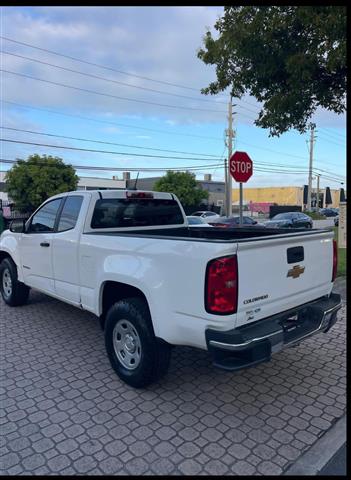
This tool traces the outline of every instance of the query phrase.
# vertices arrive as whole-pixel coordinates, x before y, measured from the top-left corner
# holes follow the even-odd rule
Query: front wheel
[[[171,346],[157,339],[154,334],[150,314],[146,302],[139,298],[131,298],[115,303],[109,310],[106,317],[105,332],[105,343],[108,356],[112,366],[120,378],[126,383],[136,388],[142,388],[156,381],[164,375],[167,371],[169,366],[171,353]]]
[[[28,287],[18,280],[17,272],[17,268],[15,264],[11,258],[5,258],[0,265],[0,290],[2,297],[6,304],[10,306],[18,306],[23,305],[27,302],[30,288]]]

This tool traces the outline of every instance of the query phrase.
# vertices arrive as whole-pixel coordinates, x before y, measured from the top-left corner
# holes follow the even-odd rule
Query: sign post
[[[347,215],[346,202],[340,202],[339,205],[339,217],[338,238],[338,247],[341,248],[346,248],[346,244],[347,244],[346,240],[347,222]]]
[[[252,176],[253,170],[253,163],[252,161],[246,152],[242,152],[236,151],[230,158],[229,165],[230,173],[236,182],[239,182],[239,201],[240,221],[240,225],[244,224],[243,223],[242,213],[243,201],[243,188],[242,183],[246,183],[248,179]]]

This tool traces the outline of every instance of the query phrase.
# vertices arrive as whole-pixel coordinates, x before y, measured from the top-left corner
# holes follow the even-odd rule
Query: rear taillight
[[[238,285],[238,281],[237,256],[231,256],[229,257],[223,257],[210,261],[207,266],[205,288],[205,308],[207,312],[220,315],[236,313],[237,309]]]
[[[333,240],[333,265],[332,278],[332,282],[334,282],[336,277],[337,272],[338,258],[338,249],[336,240]]]

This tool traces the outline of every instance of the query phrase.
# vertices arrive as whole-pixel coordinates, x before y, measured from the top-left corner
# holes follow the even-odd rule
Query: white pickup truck
[[[209,350],[213,355],[215,366],[228,370],[236,370],[270,360],[272,354],[313,334],[328,331],[336,321],[341,302],[340,296],[332,292],[337,266],[337,251],[332,231],[245,227],[224,229],[189,227],[182,206],[173,194],[132,190],[106,191],[79,191],[60,194],[50,198],[38,208],[27,222],[15,221],[0,237],[0,287],[3,300],[10,306],[23,305],[27,300],[30,287],[97,315],[104,329],[106,348],[111,364],[121,379],[135,387],[143,387],[160,378],[168,369],[172,345],[183,345]]]

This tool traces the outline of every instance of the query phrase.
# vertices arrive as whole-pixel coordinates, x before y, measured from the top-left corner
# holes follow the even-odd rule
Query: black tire
[[[26,304],[28,299],[30,288],[28,287],[18,280],[17,271],[16,265],[11,258],[5,258],[0,265],[0,291],[3,299],[7,305],[12,306],[20,306]],[[11,286],[9,286],[8,279],[6,282],[6,278],[10,278]]]
[[[137,388],[141,388],[145,387],[161,378],[168,370],[171,354],[171,346],[155,337],[150,314],[148,307],[145,301],[139,298],[130,298],[114,303],[107,313],[105,327],[105,345],[109,359],[113,368],[121,379],[130,386]],[[123,355],[129,347],[123,342],[123,338],[119,332],[122,328],[131,328],[132,345],[129,345],[134,352],[130,355],[140,356],[134,365],[129,364],[129,369],[124,363],[128,363],[128,358],[123,360]],[[120,346],[114,347],[118,341],[118,334],[121,342]],[[133,332],[136,333],[133,338]]]

